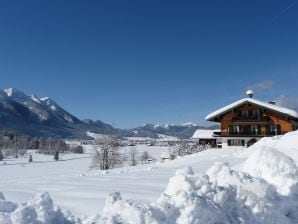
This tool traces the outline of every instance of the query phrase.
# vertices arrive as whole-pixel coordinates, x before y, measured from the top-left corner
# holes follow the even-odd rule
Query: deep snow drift
[[[156,201],[152,203],[126,199],[122,199],[120,192],[111,193],[106,200],[103,210],[97,216],[76,218],[69,212],[54,206],[49,194],[45,193],[39,194],[33,199],[23,204],[19,204],[5,200],[5,195],[0,194],[0,223],[8,224],[15,223],[130,223],[216,223],[244,223],[248,224],[263,223],[298,223],[298,171],[297,167],[298,149],[298,131],[281,136],[270,138],[265,138],[242,153],[248,157],[244,162],[237,164],[236,168],[226,163],[216,163],[202,174],[195,174],[192,168],[188,167],[177,170],[175,175],[171,177],[164,191]],[[170,166],[183,161],[187,164],[187,160],[169,161]],[[195,156],[189,156],[190,161]],[[219,154],[224,153],[218,150]]]

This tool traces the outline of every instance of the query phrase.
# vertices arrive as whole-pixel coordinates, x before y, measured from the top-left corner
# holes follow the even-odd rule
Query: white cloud
[[[276,105],[282,106],[285,107],[298,111],[298,98],[290,98],[284,95],[282,95],[280,96],[275,99],[276,103]]]
[[[273,81],[269,80],[267,81],[263,81],[259,83],[257,83],[247,87],[247,89],[250,89],[254,91],[255,92],[259,92],[270,89],[273,87],[274,83]]]

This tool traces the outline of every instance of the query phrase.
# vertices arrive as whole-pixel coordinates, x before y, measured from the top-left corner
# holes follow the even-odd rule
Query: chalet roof
[[[214,132],[218,132],[221,130],[217,129],[213,130],[205,129],[197,129],[193,135],[192,138],[201,139],[209,139],[214,138],[213,136]]]
[[[298,114],[296,111],[283,107],[275,105],[265,102],[260,101],[252,98],[245,98],[231,104],[224,107],[211,113],[205,117],[206,120],[211,121],[213,120],[213,118],[217,117],[224,114],[234,108],[244,104],[246,103],[250,103],[267,109],[273,111],[290,116],[291,117],[298,118]]]

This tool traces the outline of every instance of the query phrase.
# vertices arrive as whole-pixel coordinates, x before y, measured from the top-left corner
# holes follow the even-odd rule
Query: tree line
[[[58,151],[63,152],[70,151],[70,147],[63,140],[52,137],[33,137],[17,132],[13,130],[4,128],[0,128],[0,154],[2,154],[2,157],[13,156],[17,157],[23,154],[28,150],[38,150],[38,153],[53,154]]]

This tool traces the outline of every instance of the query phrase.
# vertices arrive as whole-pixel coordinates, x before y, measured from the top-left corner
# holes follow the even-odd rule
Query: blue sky
[[[81,119],[86,118],[99,119],[120,128],[134,127],[146,123],[182,123],[190,121],[205,125],[204,117],[210,112],[245,96],[246,89],[250,87],[255,89],[257,99],[266,100],[283,96],[297,100],[298,92],[297,84],[298,72],[298,2],[291,0],[209,1],[127,1],[123,0],[81,1],[74,0],[68,1],[55,0],[33,1],[6,1],[0,1],[0,88],[14,87],[29,94],[35,93],[39,96],[49,96],[67,110]]]

